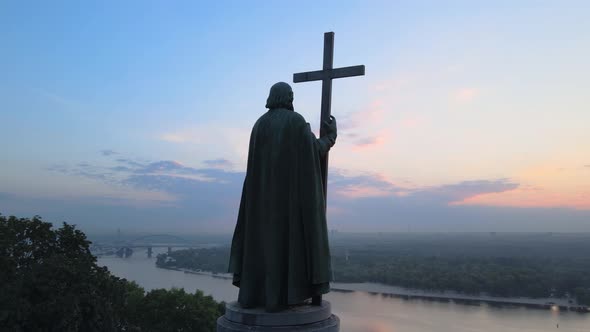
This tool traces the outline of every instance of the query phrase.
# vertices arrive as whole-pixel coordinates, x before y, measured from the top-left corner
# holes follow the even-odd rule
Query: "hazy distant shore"
[[[533,308],[559,310],[567,310],[588,313],[590,312],[590,307],[578,305],[574,300],[563,298],[530,298],[522,297],[518,298],[502,297],[497,297],[482,295],[466,295],[451,291],[441,292],[436,292],[413,289],[368,282],[360,283],[344,283],[332,282],[330,290],[338,292],[350,292],[357,291],[377,295],[381,295],[399,297],[406,299],[420,299],[436,301],[451,301],[464,304],[475,304],[482,302],[494,305],[511,306],[523,306]],[[164,269],[173,270],[190,274],[195,274],[209,276],[215,278],[230,280],[232,279],[232,275],[228,273],[214,273],[210,271],[192,270],[193,269],[170,267],[157,267]]]

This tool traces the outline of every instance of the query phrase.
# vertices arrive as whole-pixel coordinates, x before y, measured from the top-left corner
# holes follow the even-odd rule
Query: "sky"
[[[27,217],[39,215],[50,221],[73,223],[90,232],[115,232],[117,228],[139,232],[231,232],[234,228],[245,171],[249,134],[255,120],[267,111],[264,107],[270,86],[279,80],[291,83],[294,72],[322,69],[323,32],[335,31],[334,66],[366,65],[366,75],[333,81],[332,113],[338,121],[338,141],[330,153],[328,201],[328,228],[353,232],[487,231],[590,232],[590,19],[590,1],[560,1],[165,1],[1,1],[0,11],[0,214]],[[321,82],[293,83],[295,108],[318,132]]]

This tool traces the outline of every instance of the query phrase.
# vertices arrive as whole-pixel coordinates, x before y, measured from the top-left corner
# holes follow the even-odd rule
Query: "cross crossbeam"
[[[306,72],[298,73],[294,74],[293,80],[295,84],[296,83],[312,81],[328,79],[345,78],[343,77],[361,76],[365,74],[365,66],[363,65],[354,66],[344,67],[326,70],[322,70]]]
[[[365,74],[365,66],[361,65],[337,68],[333,68],[334,38],[334,32],[325,32],[324,37],[323,64],[323,70],[295,73],[293,76],[293,82],[295,83],[322,80],[321,115],[320,128],[320,137],[325,135],[324,129],[321,124],[326,121],[330,122],[331,109],[332,79],[356,76],[361,76]],[[320,160],[324,193],[324,197],[327,198],[327,180],[328,158],[328,152],[326,155],[321,161]]]

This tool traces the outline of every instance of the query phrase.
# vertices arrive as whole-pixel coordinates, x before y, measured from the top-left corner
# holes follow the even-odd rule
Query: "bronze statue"
[[[233,284],[240,288],[238,302],[244,308],[263,307],[268,311],[280,311],[291,305],[301,304],[312,297],[314,305],[321,303],[321,295],[328,292],[331,273],[324,196],[320,161],[334,144],[337,136],[336,120],[332,117],[322,124],[325,135],[317,139],[305,119],[293,109],[293,89],[286,83],[280,82],[272,85],[266,105],[268,111],[259,118],[253,127],[250,139],[247,168],[241,199],[238,218],[232,242],[229,272],[233,273]]]

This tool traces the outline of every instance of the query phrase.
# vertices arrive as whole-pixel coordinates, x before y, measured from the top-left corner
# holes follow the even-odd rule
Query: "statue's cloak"
[[[238,218],[232,242],[229,272],[234,273],[233,284],[240,288],[238,302],[245,307],[263,306],[269,311],[279,310],[288,305],[300,303],[313,296],[328,293],[331,273],[324,198],[320,167],[320,144],[303,117],[294,111],[280,108],[270,110],[258,119],[251,133],[246,177],[244,182]]]

